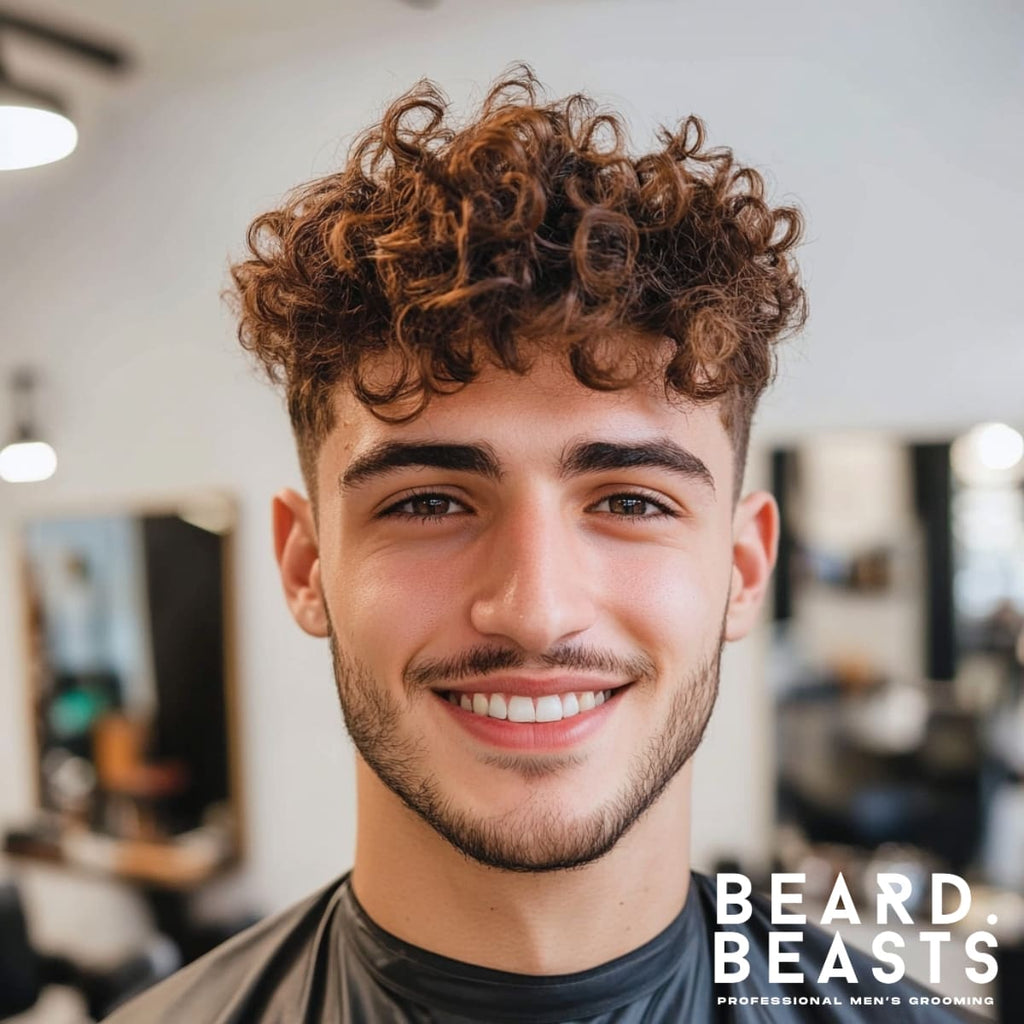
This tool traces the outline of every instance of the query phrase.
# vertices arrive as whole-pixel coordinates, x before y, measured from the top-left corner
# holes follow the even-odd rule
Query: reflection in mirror
[[[237,826],[231,774],[225,597],[225,578],[233,514],[231,503],[218,497],[167,511],[35,520],[24,525],[24,563],[29,629],[30,690],[38,752],[37,773],[40,805],[64,833],[112,838],[152,847],[189,837],[217,847],[219,861],[233,844]]]
[[[891,857],[920,871],[952,869],[988,883],[1024,892],[1024,440],[1008,425],[986,425],[951,443],[916,443],[871,434],[822,437],[772,455],[773,486],[783,514],[783,540],[776,586],[772,672],[777,712],[777,813],[792,869],[814,857],[838,862],[853,875]]]

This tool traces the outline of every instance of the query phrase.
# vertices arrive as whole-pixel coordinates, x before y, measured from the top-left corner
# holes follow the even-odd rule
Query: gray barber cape
[[[728,927],[750,939],[750,974],[744,982],[716,985],[713,980],[714,882],[694,873],[685,907],[663,932],[630,953],[584,972],[553,976],[520,975],[466,964],[412,946],[379,929],[357,903],[346,875],[290,909],[247,930],[117,1010],[106,1020],[111,1024],[395,1024],[723,1024],[946,1024],[975,1018],[944,1006],[912,1004],[907,1000],[931,995],[910,983],[882,984],[871,974],[871,959],[850,949],[859,983],[816,982],[832,937],[811,925],[802,926],[801,964],[786,964],[786,970],[803,970],[803,984],[769,984],[767,959],[768,905],[755,897],[753,915],[744,925]],[[874,996],[886,1000],[881,1006],[852,1002]]]

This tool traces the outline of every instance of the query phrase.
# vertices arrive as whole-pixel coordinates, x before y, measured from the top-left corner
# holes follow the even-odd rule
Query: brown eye
[[[591,507],[590,511],[601,512],[625,519],[652,519],[666,516],[676,518],[680,514],[668,505],[642,493],[626,492],[608,496]]]
[[[404,503],[408,507],[411,514],[421,516],[437,516],[444,515],[450,511],[453,504],[452,500],[446,497],[437,495],[426,495],[415,497]]]
[[[632,516],[644,515],[647,509],[651,507],[651,503],[642,498],[634,496],[616,496],[608,499],[609,511],[618,514]]]
[[[438,520],[469,512],[471,510],[463,503],[455,498],[440,492],[426,492],[414,494],[396,502],[379,513],[377,518],[385,518],[415,520]]]

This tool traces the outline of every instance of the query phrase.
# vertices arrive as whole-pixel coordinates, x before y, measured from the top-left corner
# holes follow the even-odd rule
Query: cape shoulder
[[[237,935],[157,985],[134,998],[105,1019],[108,1024],[246,1024],[279,1021],[303,1023],[292,1015],[296,1007],[312,1007],[319,1002],[318,993],[311,991],[318,973],[313,969],[321,948],[330,941],[330,925],[335,913],[338,894],[347,876],[341,877],[281,913],[268,918]]]

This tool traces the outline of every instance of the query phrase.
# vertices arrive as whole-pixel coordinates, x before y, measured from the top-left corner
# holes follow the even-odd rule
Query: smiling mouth
[[[449,702],[477,716],[524,724],[557,722],[588,713],[603,705],[627,687],[613,689],[582,691],[543,695],[535,697],[517,694],[477,692],[440,691],[438,695]]]

